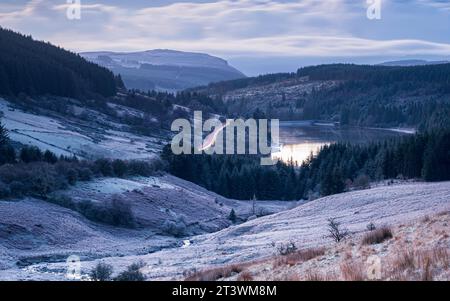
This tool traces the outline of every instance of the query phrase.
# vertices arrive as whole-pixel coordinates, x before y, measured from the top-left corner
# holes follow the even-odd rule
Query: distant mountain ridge
[[[431,61],[423,60],[413,59],[411,60],[405,60],[389,61],[378,64],[378,66],[401,66],[405,67],[410,66],[417,66],[434,65],[445,64],[450,63],[450,61],[443,60],[441,61]]]
[[[246,77],[243,73],[228,64],[226,60],[206,54],[202,53],[183,52],[174,50],[160,49],[138,52],[111,52],[105,51],[80,53],[81,56],[90,61],[105,67],[117,74],[121,74],[127,88],[135,89],[148,90],[178,91],[215,82],[237,79]]]

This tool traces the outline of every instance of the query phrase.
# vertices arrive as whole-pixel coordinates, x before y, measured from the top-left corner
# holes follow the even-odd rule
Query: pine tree
[[[231,222],[235,223],[237,221],[237,217],[235,212],[233,208],[230,213],[228,218]]]

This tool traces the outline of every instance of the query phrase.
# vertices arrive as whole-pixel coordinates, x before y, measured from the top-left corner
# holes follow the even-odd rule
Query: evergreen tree
[[[237,221],[237,217],[235,212],[233,208],[230,213],[228,218],[231,222],[235,223]]]

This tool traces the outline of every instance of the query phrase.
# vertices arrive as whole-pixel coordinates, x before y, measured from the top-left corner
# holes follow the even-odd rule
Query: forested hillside
[[[0,95],[11,95],[16,96],[22,93],[31,96],[35,96],[48,94],[58,96],[82,98],[100,96],[108,97],[114,95],[118,87],[123,85],[121,79],[115,77],[111,71],[87,61],[78,55],[47,43],[33,40],[31,36],[25,36],[10,30],[0,28]]]
[[[371,143],[367,145],[358,145],[339,143],[323,147],[317,156],[312,157],[297,168],[294,163],[286,164],[280,161],[273,167],[261,166],[257,156],[189,155],[176,156],[171,153],[170,147],[166,147],[162,157],[169,162],[169,168],[172,174],[205,187],[226,197],[244,200],[251,200],[255,195],[258,200],[294,200],[336,194],[351,189],[364,189],[369,187],[371,181],[399,178],[404,179],[421,179],[427,181],[445,181],[450,180],[450,159],[448,151],[450,147],[450,131],[436,131],[378,143]]]
[[[195,90],[211,96],[223,99],[227,106],[229,113],[234,115],[251,116],[256,110],[262,110],[266,116],[286,120],[323,120],[338,121],[345,125],[382,126],[409,126],[427,128],[450,127],[450,64],[403,67],[335,64],[301,68],[295,73],[280,73],[213,84]]]

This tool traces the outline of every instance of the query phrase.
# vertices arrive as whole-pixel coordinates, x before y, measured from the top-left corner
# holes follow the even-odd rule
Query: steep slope
[[[81,55],[88,60],[103,66],[111,70],[116,74],[121,74],[126,86],[131,89],[175,91],[197,86],[205,85],[209,83],[241,78],[246,76],[231,66],[223,59],[200,53],[193,53],[168,50],[149,50],[151,51],[125,53],[105,52],[95,52],[81,53]]]
[[[299,206],[291,210],[257,219],[210,234],[201,235],[191,238],[189,243],[182,248],[168,249],[142,256],[132,256],[103,258],[102,261],[112,264],[118,273],[134,261],[142,260],[147,265],[142,271],[151,279],[182,279],[183,272],[232,264],[258,260],[270,257],[277,253],[277,246],[293,241],[302,249],[316,247],[334,245],[333,241],[327,237],[327,219],[331,217],[335,218],[356,235],[366,230],[366,225],[371,222],[377,225],[398,225],[426,215],[431,215],[450,209],[450,182],[429,184],[425,183],[412,183],[378,187],[368,190],[351,192],[324,198]],[[65,263],[42,263],[31,266],[27,270],[9,269],[0,272],[0,278],[23,279],[64,279]],[[83,273],[87,273],[98,261],[89,259],[82,262]]]
[[[25,36],[0,27],[0,95],[17,95],[22,92],[32,96],[48,94],[59,96],[90,98],[100,95],[105,97],[115,95],[117,88],[123,84],[108,70],[85,60],[78,55],[47,43],[33,40],[31,36]]]

